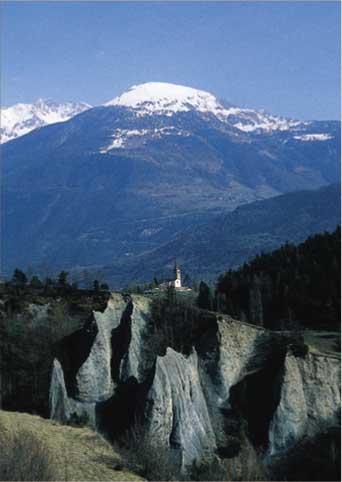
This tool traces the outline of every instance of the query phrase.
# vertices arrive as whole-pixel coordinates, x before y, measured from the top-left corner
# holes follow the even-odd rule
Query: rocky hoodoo
[[[272,467],[285,459],[293,448],[331,428],[337,428],[340,403],[340,363],[336,357],[309,353],[299,335],[287,332],[271,332],[260,327],[242,323],[227,316],[192,309],[186,313],[185,322],[190,330],[183,332],[188,341],[182,345],[177,342],[179,324],[173,322],[184,308],[175,306],[169,317],[167,330],[161,330],[157,320],[155,303],[149,299],[138,295],[127,296],[113,293],[104,312],[94,312],[94,317],[76,334],[63,340],[53,367],[50,391],[51,418],[63,421],[85,414],[97,429],[115,440],[137,423],[159,447],[176,454],[180,469],[186,472],[194,462],[209,456],[218,457],[228,464],[239,456],[247,445],[257,450],[272,476]],[[82,358],[75,361],[75,345]]]
[[[281,384],[280,400],[271,422],[270,431],[270,444],[269,449],[271,455],[282,451],[295,444],[305,436],[314,436],[330,428],[338,426],[340,411],[340,359],[314,354],[309,354],[303,358],[288,353],[284,362]]]

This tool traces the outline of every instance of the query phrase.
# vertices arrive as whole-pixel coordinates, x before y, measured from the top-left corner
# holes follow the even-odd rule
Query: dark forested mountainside
[[[319,189],[293,192],[274,197],[269,199],[246,204],[229,213],[213,214],[195,226],[189,219],[183,226],[180,233],[171,237],[159,247],[139,256],[125,256],[102,268],[102,276],[112,287],[119,288],[135,282],[150,282],[155,276],[159,279],[170,275],[176,258],[182,268],[183,274],[188,274],[192,280],[204,280],[214,282],[223,271],[237,268],[253,256],[263,251],[268,252],[278,248],[287,241],[297,244],[304,241],[308,236],[327,231],[333,231],[340,222],[340,184],[333,184]]]
[[[272,328],[286,327],[299,325],[309,328],[330,330],[339,329],[341,304],[340,303],[341,284],[340,267],[341,233],[339,226],[332,234],[328,232],[310,237],[304,242],[297,246],[287,243],[279,249],[267,254],[260,254],[237,270],[230,270],[220,277],[217,286],[218,299],[223,299],[221,309],[233,316]]]

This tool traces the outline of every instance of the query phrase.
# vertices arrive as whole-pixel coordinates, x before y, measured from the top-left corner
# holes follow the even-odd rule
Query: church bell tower
[[[181,270],[179,266],[176,261],[175,266],[175,279],[174,284],[175,288],[181,288]]]

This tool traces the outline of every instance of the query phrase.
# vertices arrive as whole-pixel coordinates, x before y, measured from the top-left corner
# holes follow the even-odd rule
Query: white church
[[[191,289],[182,285],[182,278],[181,269],[177,262],[175,262],[174,271],[174,276],[170,279],[164,281],[158,285],[159,286],[153,290],[159,291],[160,290],[164,291],[171,287],[173,287],[177,290],[182,291],[191,291]]]
[[[174,275],[174,280],[171,280],[170,282],[171,286],[173,286],[177,289],[182,288],[181,270],[178,264],[176,263],[175,262]]]

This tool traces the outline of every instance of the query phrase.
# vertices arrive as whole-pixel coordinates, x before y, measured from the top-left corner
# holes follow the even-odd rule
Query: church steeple
[[[175,278],[174,283],[175,288],[181,288],[181,270],[177,262],[178,261],[175,261],[174,274]]]

